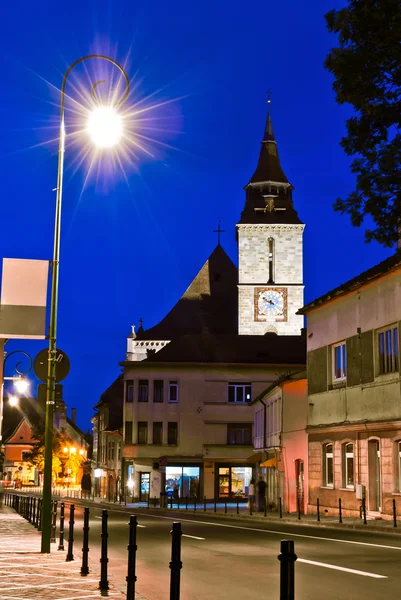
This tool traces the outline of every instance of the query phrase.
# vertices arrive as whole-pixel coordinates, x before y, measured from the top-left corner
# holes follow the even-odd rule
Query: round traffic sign
[[[48,361],[48,349],[44,349],[38,353],[34,360],[34,371],[39,380],[45,383],[47,379]],[[68,357],[62,350],[58,349],[56,351],[56,382],[60,382],[66,378],[70,370],[70,362]]]

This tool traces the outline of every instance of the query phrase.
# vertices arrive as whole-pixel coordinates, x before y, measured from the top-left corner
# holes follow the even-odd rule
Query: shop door
[[[369,476],[369,511],[381,511],[381,485],[380,462],[380,442],[377,440],[370,440],[368,443],[368,454]]]
[[[300,512],[303,513],[304,511],[304,460],[296,460],[296,467],[297,499],[297,504],[299,501]]]
[[[149,497],[150,487],[150,473],[142,473],[141,471],[140,476],[140,488],[139,501],[143,502],[147,502]]]

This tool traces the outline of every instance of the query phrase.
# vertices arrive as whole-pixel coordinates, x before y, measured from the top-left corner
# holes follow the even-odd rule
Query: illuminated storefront
[[[200,466],[181,466],[166,466],[166,479],[165,490],[169,496],[175,499],[188,497],[189,498],[200,498]]]
[[[248,466],[236,466],[216,465],[217,481],[217,494],[220,499],[230,498],[237,499],[244,499],[248,497],[249,493],[249,488],[250,482],[253,476],[252,467]]]

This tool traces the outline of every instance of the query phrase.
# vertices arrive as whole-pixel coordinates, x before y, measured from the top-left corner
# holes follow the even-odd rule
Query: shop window
[[[168,402],[178,402],[178,382],[176,381],[169,381],[168,396]]]
[[[131,403],[133,402],[134,388],[134,381],[132,380],[127,380],[126,383],[126,403]]]
[[[138,422],[138,444],[147,444],[148,432],[148,423],[146,422]]]
[[[178,435],[178,423],[176,422],[168,422],[168,441],[167,443],[171,445],[177,445]]]
[[[132,424],[132,421],[126,421],[125,424],[125,437],[124,439],[125,443],[130,444],[132,444],[133,422]]]
[[[323,446],[323,485],[327,487],[333,487],[333,481],[334,483],[333,474],[333,444],[330,443]]]
[[[228,424],[227,429],[227,444],[240,445],[252,445],[252,424]]]
[[[343,481],[342,483],[343,487],[353,489],[354,487],[354,445],[350,442],[342,445],[342,473]]]
[[[220,498],[240,498],[244,499],[248,497],[249,493],[249,485],[252,478],[252,467],[219,467],[218,474],[218,493]]]
[[[379,364],[379,374],[385,374],[398,371],[399,365],[398,331],[398,327],[390,327],[378,333],[378,342]]]
[[[153,422],[153,444],[161,445],[163,442],[162,438],[163,428],[163,423],[161,422]]]
[[[163,384],[163,380],[154,380],[154,387],[153,402],[158,403],[162,403],[163,401],[163,393],[164,389]]]
[[[138,402],[148,402],[148,380],[139,380],[138,389]]]
[[[166,485],[165,489],[168,496],[177,499],[181,497],[195,498],[199,498],[199,486],[200,468],[191,466],[166,466],[165,470],[166,472]]]
[[[342,342],[332,346],[332,358],[333,372],[332,374],[333,382],[346,380],[346,342]]]
[[[228,384],[228,401],[231,403],[240,403],[251,402],[252,387],[250,383],[240,383],[234,382]]]

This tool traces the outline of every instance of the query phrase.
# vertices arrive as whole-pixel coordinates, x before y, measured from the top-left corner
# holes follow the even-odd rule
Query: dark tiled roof
[[[109,416],[107,429],[111,431],[119,430],[123,425],[123,414],[124,392],[124,379],[122,373],[102,394],[98,403],[94,407],[95,410],[99,410],[102,406],[107,405],[109,410]]]
[[[331,300],[348,293],[388,273],[401,267],[401,252],[397,251],[396,253],[373,267],[363,272],[357,276],[335,288],[327,293],[319,297],[298,310],[297,314],[306,314],[310,311],[318,306],[322,305]]]
[[[304,365],[306,361],[306,342],[305,335],[295,336],[279,336],[272,334],[264,336],[214,335],[203,334],[201,335],[185,335],[172,342],[155,354],[145,360],[141,364],[177,362],[181,363],[260,364],[273,364]],[[132,361],[126,365],[133,365]]]
[[[185,334],[199,334],[203,332],[218,334],[236,333],[237,329],[237,288],[238,278],[237,269],[222,247],[218,245],[212,253],[184,294],[170,312],[155,326],[147,330],[138,331],[137,340],[171,340]]]

